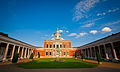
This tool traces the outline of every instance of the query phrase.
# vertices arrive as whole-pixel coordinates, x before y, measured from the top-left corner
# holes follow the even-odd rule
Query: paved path
[[[0,65],[0,72],[120,72],[120,64],[113,63],[107,62],[103,62],[103,64],[102,65],[98,65],[98,67],[92,68],[78,68],[70,69],[72,68],[68,69],[26,69],[20,68],[15,65],[12,64]],[[98,63],[97,62],[97,61],[90,60],[86,60],[86,62]]]

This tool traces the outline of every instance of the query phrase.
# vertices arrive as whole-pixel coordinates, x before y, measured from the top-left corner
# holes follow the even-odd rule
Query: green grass
[[[33,69],[46,68],[92,68],[97,66],[97,64],[84,62],[82,61],[71,58],[63,58],[65,59],[61,58],[60,60],[64,60],[64,62],[54,62],[50,60],[56,60],[54,59],[50,59],[46,58],[48,59],[40,59],[33,61],[22,64],[18,64],[18,68],[19,67],[30,69],[32,68]]]

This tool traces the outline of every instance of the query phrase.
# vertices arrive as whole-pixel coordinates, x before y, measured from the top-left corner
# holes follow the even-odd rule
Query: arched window
[[[52,48],[52,45],[50,43],[50,48]]]
[[[48,48],[48,44],[46,44],[46,48]]]
[[[46,56],[48,56],[48,52],[46,52]]]
[[[69,52],[67,52],[68,57],[69,56]]]
[[[55,48],[55,44],[54,43],[53,48]]]
[[[69,48],[69,42],[67,45],[67,48]]]
[[[62,45],[60,45],[60,48],[62,48]]]
[[[57,45],[57,48],[59,48],[59,45]]]
[[[65,51],[64,54],[65,56]]]
[[[51,56],[51,52],[49,52],[50,57]]]

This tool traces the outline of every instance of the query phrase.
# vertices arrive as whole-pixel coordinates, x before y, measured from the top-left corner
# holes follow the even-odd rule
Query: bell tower
[[[61,34],[58,29],[57,27],[57,30],[55,34],[55,39],[60,39],[61,38]]]

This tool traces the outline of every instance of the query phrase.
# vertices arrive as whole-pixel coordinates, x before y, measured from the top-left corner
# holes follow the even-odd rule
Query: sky
[[[54,37],[54,33],[56,32],[57,28],[59,29],[62,35],[62,38],[69,40],[71,40],[72,47],[78,47],[105,37],[114,34],[112,33],[116,33],[120,32],[120,0],[0,0],[0,32],[2,32],[8,34],[10,38],[11,37],[15,39],[19,40],[32,45],[42,47],[44,46],[44,40],[46,40],[50,39]]]

